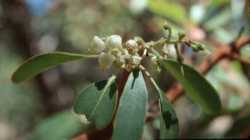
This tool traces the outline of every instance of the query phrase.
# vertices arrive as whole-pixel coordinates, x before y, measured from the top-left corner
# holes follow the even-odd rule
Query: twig
[[[240,61],[241,63],[250,65],[250,59],[247,59],[242,57],[238,54],[235,54],[231,56],[231,59]]]
[[[229,59],[233,57],[235,57],[235,53],[248,44],[250,44],[250,37],[242,37],[237,40],[229,44],[226,44],[216,47],[217,48],[211,56],[203,61],[198,67],[198,71],[202,74],[204,75],[208,73],[214,66],[222,60],[225,59]],[[175,83],[166,93],[167,98],[172,102],[175,102],[179,97],[183,95],[183,87],[179,84]],[[236,58],[240,61],[243,59]]]

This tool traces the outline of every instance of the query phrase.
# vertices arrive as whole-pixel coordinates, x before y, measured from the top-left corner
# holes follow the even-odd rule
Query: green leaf
[[[151,81],[156,89],[159,95],[159,104],[161,112],[160,119],[160,139],[173,139],[178,137],[179,132],[179,128],[178,119],[176,115],[175,111],[172,106],[172,105],[167,99],[164,95],[164,92],[162,91],[154,80],[155,79],[151,79]]]
[[[116,104],[116,99],[117,99],[115,78],[113,75],[107,82],[107,80],[94,83],[89,86],[81,92],[74,105],[74,111],[79,114],[84,114],[90,123],[92,123],[97,129],[101,129],[105,127],[111,122],[114,112]]]
[[[85,129],[79,118],[71,112],[70,111],[66,111],[57,114],[51,117],[44,120],[40,123],[37,126],[31,135],[31,140],[64,140],[69,139],[83,131],[88,128],[85,125]]]
[[[146,106],[148,95],[146,87],[142,73],[139,71],[137,71],[130,74],[127,81],[122,94],[119,105],[117,113],[114,124],[114,127],[112,140],[139,140],[141,137],[144,124],[144,120],[146,111]]]
[[[36,56],[32,57],[27,60],[16,70],[12,76],[12,81],[17,83],[31,78],[44,71],[48,70],[48,69],[63,63],[67,62],[84,58],[92,58],[97,56],[91,55],[85,55],[72,53],[60,52],[55,52],[53,53],[49,53]]]
[[[230,0],[212,0],[209,6],[211,5],[212,6],[220,6],[225,5],[230,3]]]
[[[160,103],[159,101],[161,111],[160,122],[160,138],[163,139],[170,139],[177,138],[178,136],[179,130],[178,119],[174,110],[172,107],[171,103],[164,97],[164,93],[162,91],[158,94],[160,94]]]
[[[228,8],[231,2],[229,1],[231,0],[213,0],[209,3],[210,4],[206,6],[206,11],[201,24],[204,26],[203,24],[206,24],[208,22],[212,23],[215,17],[216,18],[221,17],[222,13],[223,15],[224,13],[223,11]],[[227,11],[229,14],[233,12],[230,11]],[[215,25],[214,27],[216,27]]]
[[[148,7],[150,11],[161,16],[166,17],[180,24],[182,24],[187,21],[187,17],[185,8],[181,5],[177,3],[169,1],[163,0],[149,0],[148,3]]]
[[[219,113],[221,109],[221,105],[219,97],[216,91],[208,81],[190,66],[184,64],[180,64],[175,61],[171,60],[161,60],[160,62],[161,66],[173,75],[182,85],[186,91],[191,100],[200,105],[205,112],[210,114]]]
[[[215,16],[214,14],[211,18],[212,19],[207,20],[204,24],[205,25],[203,25],[206,30],[211,31],[215,31],[220,28],[229,23],[232,18],[231,10],[230,8],[226,8],[226,9],[220,12],[217,12]]]

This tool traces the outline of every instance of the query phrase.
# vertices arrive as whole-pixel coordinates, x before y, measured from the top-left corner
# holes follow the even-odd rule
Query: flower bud
[[[135,66],[139,65],[142,59],[140,56],[132,56],[132,64],[137,65]]]
[[[88,50],[93,53],[98,53],[102,52],[105,48],[105,44],[103,40],[99,37],[98,36],[94,36],[92,41],[91,44],[91,48]]]
[[[117,56],[114,63],[117,67],[123,67],[121,66],[125,65],[126,61],[126,59],[124,55],[119,55],[121,56]]]
[[[193,49],[193,51],[197,52],[206,50],[205,49],[205,48],[202,44],[194,43],[196,44],[191,44],[191,48]]]
[[[122,48],[122,38],[118,35],[112,35],[107,38],[105,44],[106,42],[106,47],[110,50],[117,48]]]
[[[177,53],[175,48],[174,45],[165,45],[162,50],[165,55],[167,55],[167,57],[173,58],[177,58]]]
[[[134,40],[129,40],[126,42],[126,46],[129,53],[133,54],[138,52],[138,45],[136,41]]]
[[[111,54],[102,52],[100,55],[98,60],[99,64],[102,69],[107,69],[111,67],[115,59],[115,57]]]
[[[157,64],[157,57],[156,56],[152,56],[151,59],[151,61],[155,64]]]

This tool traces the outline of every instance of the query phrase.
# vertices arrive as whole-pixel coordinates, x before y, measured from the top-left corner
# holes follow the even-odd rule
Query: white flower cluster
[[[138,40],[134,39],[128,40],[123,46],[122,42],[122,38],[118,35],[112,35],[106,38],[101,38],[95,35],[92,41],[90,50],[89,51],[96,54],[99,54],[99,58],[98,61],[101,68],[104,69],[110,68],[113,64],[118,67],[127,69],[129,71],[139,66],[141,62],[142,58],[139,54],[140,49],[141,51],[141,47],[138,43]]]

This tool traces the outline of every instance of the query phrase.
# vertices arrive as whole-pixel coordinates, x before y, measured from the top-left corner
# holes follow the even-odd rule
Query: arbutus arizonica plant
[[[113,66],[125,71],[125,78],[120,78],[124,81],[118,81],[117,76],[113,75],[109,79],[97,82],[91,84],[81,91],[74,104],[74,112],[79,115],[84,124],[89,126],[87,131],[96,130],[102,130],[111,124],[113,129],[111,140],[139,140],[141,137],[148,107],[148,100],[149,95],[146,84],[145,79],[154,86],[157,92],[158,102],[160,110],[160,139],[173,138],[177,138],[179,130],[178,119],[172,106],[158,85],[142,62],[146,58],[150,58],[151,64],[156,66],[158,70],[167,72],[177,79],[181,83],[190,99],[195,103],[197,103],[204,112],[211,115],[220,113],[221,105],[219,97],[215,89],[211,86],[209,82],[194,69],[190,66],[183,63],[183,58],[179,47],[188,47],[192,48],[194,52],[206,51],[204,46],[196,42],[186,39],[184,34],[173,35],[170,27],[164,24],[164,31],[166,35],[157,41],[145,42],[142,38],[138,37],[128,40],[124,44],[120,35],[113,35],[106,37],[101,37],[95,36],[92,41],[89,50],[89,54],[79,54],[63,52],[57,52],[39,55],[32,57],[23,63],[14,73],[12,77],[13,82],[18,83],[31,78],[42,72],[60,64],[71,61],[89,58],[97,58],[101,69],[105,70]]]

